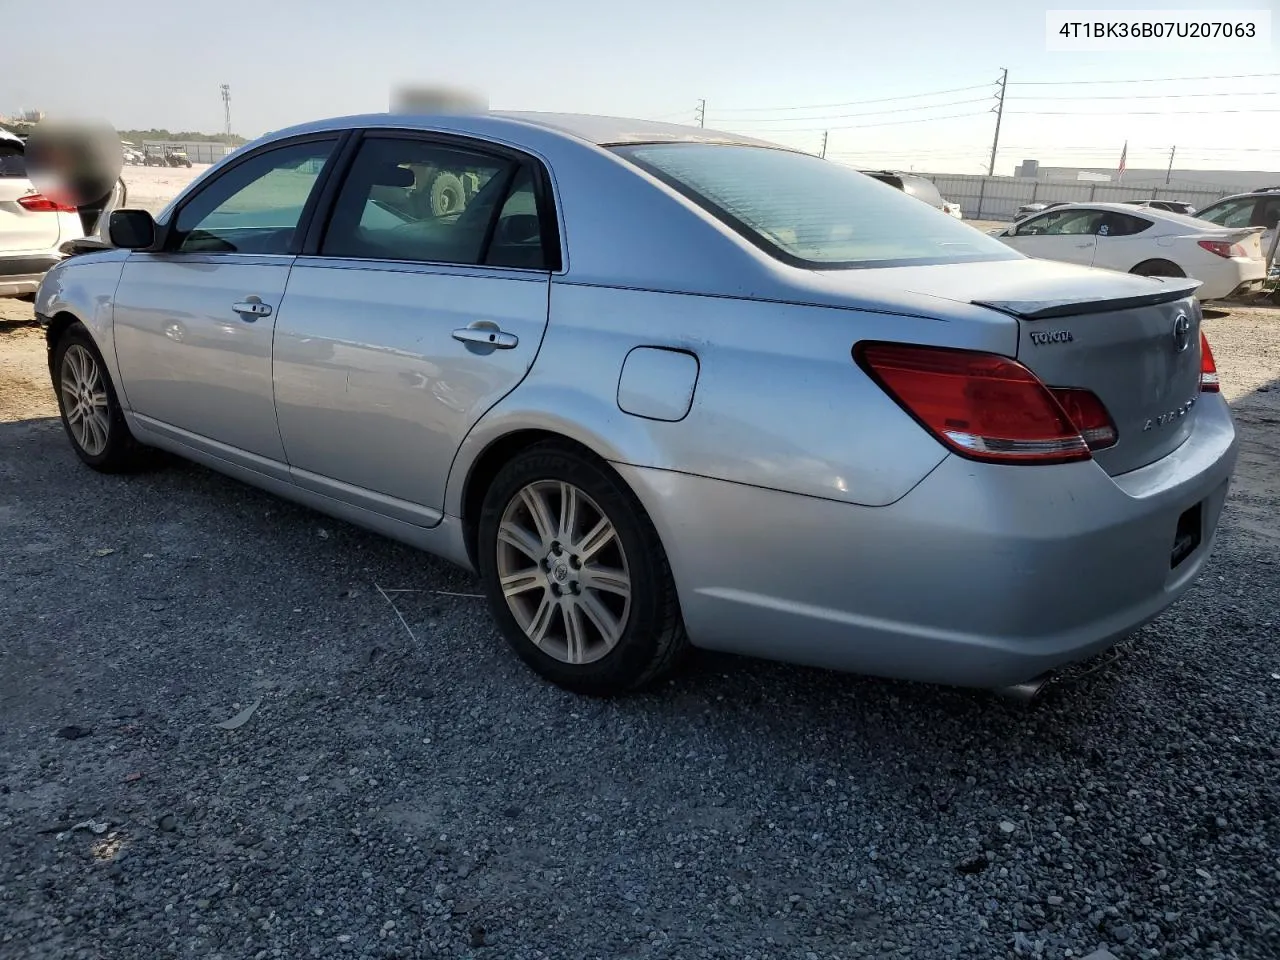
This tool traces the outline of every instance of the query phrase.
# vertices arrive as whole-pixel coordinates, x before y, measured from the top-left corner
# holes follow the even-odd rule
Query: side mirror
[[[109,239],[114,247],[133,250],[147,249],[154,244],[156,236],[156,225],[151,214],[147,210],[113,210],[110,215],[108,230]]]

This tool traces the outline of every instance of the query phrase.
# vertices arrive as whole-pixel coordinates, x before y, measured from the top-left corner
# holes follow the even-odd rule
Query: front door
[[[301,485],[424,526],[439,521],[448,474],[457,448],[476,421],[523,379],[537,353],[547,321],[550,272],[554,261],[553,218],[539,185],[542,171],[534,161],[484,146],[462,146],[409,135],[366,134],[335,200],[329,224],[315,256],[300,257],[291,274],[276,332],[274,371],[277,417],[294,481]]]
[[[163,252],[134,252],[125,264],[115,298],[115,343],[127,404],[147,427],[207,448],[238,462],[260,466],[259,457],[283,463],[284,454],[275,417],[271,373],[272,346],[277,314],[286,286],[303,212],[338,141],[335,136],[292,143],[251,155],[199,188],[174,211]]]
[[[1096,227],[1102,215],[1100,211],[1070,208],[1063,210],[1051,210],[1021,223],[1006,241],[1011,246],[1030,257],[1074,263],[1087,266],[1092,264],[1096,246]]]

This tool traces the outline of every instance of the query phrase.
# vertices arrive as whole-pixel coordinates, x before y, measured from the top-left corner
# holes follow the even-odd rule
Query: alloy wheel
[[[96,358],[84,347],[77,343],[69,347],[63,355],[60,385],[66,418],[74,440],[88,456],[100,456],[107,448],[110,426],[108,399],[104,378]]]
[[[505,601],[528,640],[549,656],[568,664],[587,664],[601,659],[616,647],[627,625],[631,604],[632,585],[628,560],[616,527],[595,501],[573,484],[557,480],[540,480],[523,486],[508,502],[497,528],[497,572]]]

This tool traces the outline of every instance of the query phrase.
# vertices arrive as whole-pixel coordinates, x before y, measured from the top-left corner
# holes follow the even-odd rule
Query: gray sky
[[[1115,164],[1127,139],[1129,168],[1162,166],[1176,143],[1180,167],[1280,169],[1280,44],[1258,54],[1046,53],[1045,10],[1066,4],[991,0],[981,5],[939,0],[895,4],[862,0],[661,0],[611,5],[585,0],[492,0],[484,4],[381,0],[207,0],[80,0],[61,5],[73,12],[38,41],[7,44],[0,82],[0,113],[26,108],[104,118],[121,128],[223,129],[219,84],[231,85],[233,129],[247,137],[321,116],[384,110],[397,82],[444,83],[482,90],[495,108],[563,110],[692,121],[699,97],[707,100],[708,123],[815,149],[828,129],[830,154],[857,164],[984,172],[994,124],[989,100],[1001,67],[1009,68],[1011,81],[997,172],[1007,173],[1024,156],[1052,165]],[[1271,77],[1114,84],[1095,81],[1268,73]],[[29,22],[30,3],[0,0],[0,23]],[[1267,8],[1280,30],[1280,0],[1219,0],[1218,6]],[[1165,0],[1161,8],[1216,6]],[[1121,7],[1096,0],[1082,7]]]

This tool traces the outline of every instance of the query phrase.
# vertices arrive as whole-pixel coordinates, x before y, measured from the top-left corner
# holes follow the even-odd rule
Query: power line
[[[1164,82],[1192,81],[1280,77],[1280,73],[1261,73],[1255,74],[1182,77],[1142,78],[1123,80],[1092,80],[1070,81],[1016,81],[1009,84],[1014,86],[1031,85],[1055,85],[1059,86]]]
[[[974,85],[924,93],[874,99],[867,99],[834,103],[790,106],[739,108],[725,108],[717,112],[724,113],[772,112],[817,109],[830,109],[871,104],[892,102],[962,92],[990,87],[992,83],[983,83]],[[813,118],[795,118],[799,119],[815,119]]]
[[[865,124],[834,126],[826,126],[795,128],[788,128],[780,130],[757,131],[761,133],[775,134],[780,133],[820,133],[826,130],[854,130],[896,125],[900,125],[947,120],[968,117],[986,116],[990,111],[972,111],[967,113],[955,114],[939,117],[928,117],[897,121],[888,121]]]
[[[1280,96],[1280,91],[1255,91],[1246,92],[1228,91],[1222,92],[1163,94],[1129,94],[1107,95],[1071,96],[1018,96],[1018,102],[1029,101],[1060,100],[1083,101],[1121,99],[1128,100],[1173,99],[1213,97]]]
[[[1027,116],[1104,116],[1121,117],[1146,115],[1173,117],[1191,115],[1274,113],[1280,112],[1280,108],[1253,108],[1251,109],[1225,109],[1186,111],[1182,110],[1168,111],[1090,111],[1009,111],[1013,114]]]
[[[900,113],[904,112],[944,108],[989,101],[989,97],[981,97],[923,106],[911,107],[902,107],[856,113],[803,117],[749,118],[729,118],[713,117],[712,120],[718,122],[747,123],[767,123],[809,121],[818,121],[832,119],[842,119]]]

